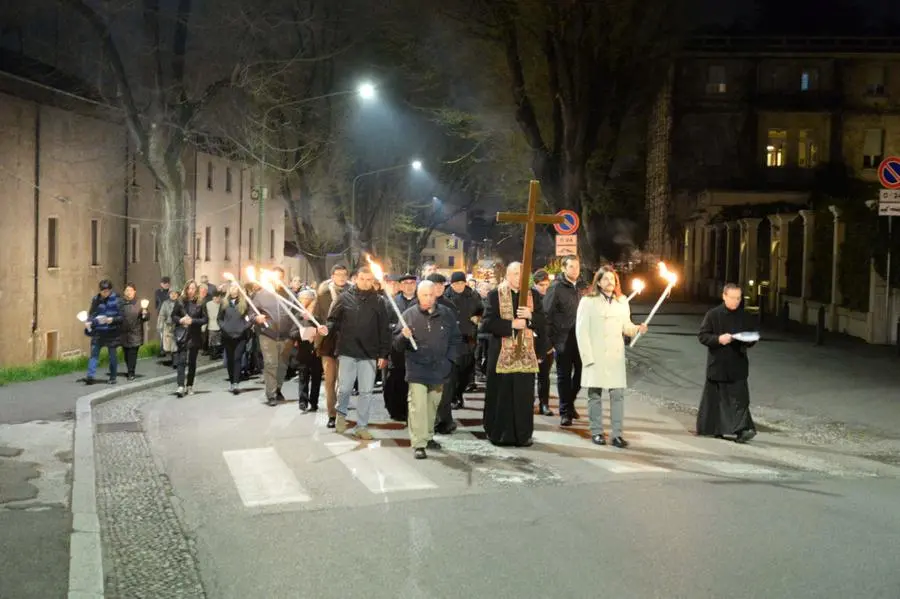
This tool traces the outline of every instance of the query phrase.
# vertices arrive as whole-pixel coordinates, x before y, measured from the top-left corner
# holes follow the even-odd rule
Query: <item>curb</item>
[[[101,535],[96,496],[96,476],[92,411],[93,406],[127,395],[175,382],[177,376],[173,373],[104,390],[80,397],[76,400],[73,457],[73,467],[71,501],[72,525],[69,551],[70,555],[68,599],[105,599],[105,581]],[[197,375],[205,374],[223,368],[222,362],[197,367]]]

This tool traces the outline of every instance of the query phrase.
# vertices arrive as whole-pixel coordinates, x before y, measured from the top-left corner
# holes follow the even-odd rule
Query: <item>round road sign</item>
[[[883,186],[888,189],[900,189],[900,158],[896,157],[888,157],[882,161],[878,169],[879,180]]]
[[[580,219],[577,213],[571,210],[565,210],[558,211],[557,216],[564,217],[564,222],[554,224],[554,227],[557,232],[562,235],[574,235],[577,231],[580,225]]]

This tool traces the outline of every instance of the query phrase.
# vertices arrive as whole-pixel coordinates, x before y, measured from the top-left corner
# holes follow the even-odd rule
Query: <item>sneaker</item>
[[[184,397],[185,393],[185,391],[184,387],[179,386],[176,391],[176,396],[180,398]]]
[[[187,389],[187,395],[193,395],[194,393],[192,386],[188,386]]]
[[[373,436],[366,427],[359,427],[355,429],[353,436],[361,440],[367,440],[365,441],[373,440]]]
[[[308,411],[309,405],[308,401],[304,400],[300,400],[298,403],[299,410],[305,413],[306,412]]]
[[[327,428],[332,428],[330,429],[336,428],[336,418],[334,417],[329,417],[327,423]]]
[[[115,378],[110,378],[107,382],[108,385],[116,385],[117,382]]]
[[[348,427],[347,423],[346,418],[343,414],[338,414],[336,418],[335,425],[335,429],[337,433],[341,434],[345,433]]]

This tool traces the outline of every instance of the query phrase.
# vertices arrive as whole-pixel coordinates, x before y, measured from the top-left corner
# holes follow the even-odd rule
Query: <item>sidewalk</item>
[[[72,532],[71,493],[74,417],[77,398],[88,394],[118,388],[127,393],[128,383],[123,376],[116,387],[100,384],[88,386],[78,381],[85,373],[77,372],[53,378],[0,387],[0,531],[0,561],[3,565],[0,581],[0,597],[22,599],[52,599],[68,597],[69,588],[70,536]],[[174,374],[174,370],[152,358],[138,362],[136,383]],[[210,364],[208,358],[201,358],[199,366]]]
[[[751,407],[773,424],[785,423],[801,429],[806,426],[829,428],[835,433],[859,440],[875,436],[893,440],[900,440],[900,360],[894,347],[870,345],[849,336],[829,335],[822,346],[815,346],[813,332],[782,332],[774,322],[761,327],[762,339],[750,352]],[[705,376],[706,351],[695,338],[706,306],[679,304],[664,305],[650,323],[651,332],[641,338],[633,349],[627,350],[631,361],[637,367],[629,382],[630,387],[654,397],[689,406],[697,406]],[[633,307],[633,320],[641,323],[651,306],[638,304]]]

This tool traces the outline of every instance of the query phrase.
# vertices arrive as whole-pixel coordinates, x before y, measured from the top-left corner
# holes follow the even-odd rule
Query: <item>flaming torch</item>
[[[660,276],[668,281],[668,284],[644,322],[647,326],[663,302],[670,293],[672,289],[677,282],[677,275],[674,273],[668,270],[664,262],[659,262],[659,272]],[[629,347],[633,347],[642,334],[638,333],[630,342]]]
[[[280,278],[276,276],[270,271],[263,270],[262,275],[262,279],[270,283],[276,284],[285,291],[295,307],[301,311],[317,328],[322,326],[313,315],[312,313],[303,306],[299,299],[293,292]]]
[[[634,278],[631,283],[632,293],[627,296],[627,301],[631,301],[635,296],[640,294],[644,290],[645,286],[644,282],[640,279]]]
[[[384,272],[380,265],[372,260],[370,255],[366,254],[366,259],[376,279],[383,285],[384,283]],[[385,294],[388,298],[390,303],[394,310],[399,320],[399,322],[402,328],[409,328],[399,309],[392,295]],[[418,347],[414,339],[410,336],[409,340],[413,350],[417,350]]]
[[[250,308],[255,312],[257,316],[262,316],[262,314],[244,290],[243,287],[237,281],[233,274],[227,272],[223,273],[223,278],[224,278],[231,283],[236,284],[240,294],[241,294],[247,303]],[[267,329],[269,327],[269,323],[265,321],[264,325]]]
[[[259,284],[264,290],[272,294],[275,298],[277,302],[285,308],[290,319],[297,325],[298,329],[303,329],[303,325],[299,321],[293,314],[294,307],[290,302],[279,295],[270,281],[271,277],[267,277],[264,270],[262,279],[256,279],[254,266],[248,266],[246,270],[246,275],[249,281]]]
[[[86,324],[88,321],[88,312],[86,311],[81,311],[77,313],[76,318],[81,322]]]

